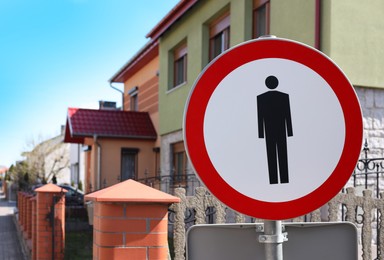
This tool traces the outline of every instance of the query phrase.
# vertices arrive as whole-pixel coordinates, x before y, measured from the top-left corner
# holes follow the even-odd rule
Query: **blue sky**
[[[109,87],[109,80],[148,40],[145,35],[177,4],[177,0],[28,0],[0,0],[0,165],[9,166],[22,158],[20,154],[29,148],[28,143],[33,140],[52,137],[60,133],[60,126],[65,124],[67,107],[97,108],[99,100],[116,101],[119,107],[121,103],[121,94]]]

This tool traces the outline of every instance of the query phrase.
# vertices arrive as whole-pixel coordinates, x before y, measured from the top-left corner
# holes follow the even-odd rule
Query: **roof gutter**
[[[158,24],[146,35],[147,38],[151,38],[152,40],[156,40],[163,34],[179,19],[192,7],[200,0],[183,0],[178,3]]]
[[[112,85],[113,82],[110,82],[110,87],[119,92],[122,94],[122,102],[121,109],[123,112],[124,108],[124,91],[121,90],[117,88]]]

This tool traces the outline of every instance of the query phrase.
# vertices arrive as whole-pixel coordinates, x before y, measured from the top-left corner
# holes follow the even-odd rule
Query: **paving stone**
[[[21,260],[25,259],[21,249],[20,243],[18,239],[17,232],[13,218],[14,210],[16,205],[14,202],[10,202],[6,201],[3,193],[0,193],[0,260]]]

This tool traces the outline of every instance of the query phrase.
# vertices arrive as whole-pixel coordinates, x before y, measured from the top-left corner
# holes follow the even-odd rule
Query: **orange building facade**
[[[110,79],[110,83],[124,83],[124,95],[123,110],[109,109],[101,109],[97,110],[69,108],[68,113],[65,137],[65,142],[82,144],[85,158],[85,192],[89,193],[115,184],[128,179],[142,180],[155,179],[159,168],[160,157],[159,140],[157,133],[159,121],[158,100],[158,42],[149,42],[125,65]]]

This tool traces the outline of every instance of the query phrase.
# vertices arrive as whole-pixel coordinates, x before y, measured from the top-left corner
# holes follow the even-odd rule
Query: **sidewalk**
[[[0,191],[0,260],[21,260],[26,259],[23,254],[18,237],[17,232],[14,221],[14,217],[13,213],[16,206],[16,202],[9,202],[5,200],[4,194]]]

